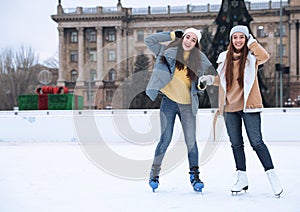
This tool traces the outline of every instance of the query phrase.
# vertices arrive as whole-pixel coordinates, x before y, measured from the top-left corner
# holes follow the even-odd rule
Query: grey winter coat
[[[174,74],[175,70],[176,60],[176,56],[178,47],[173,47],[166,49],[166,45],[161,43],[162,42],[172,41],[171,40],[170,32],[162,32],[150,35],[145,38],[145,42],[149,49],[155,54],[156,58],[152,75],[149,81],[146,89],[146,93],[153,102],[158,95],[161,89],[167,85],[171,80]],[[206,74],[215,72],[215,70],[211,63],[205,55],[205,54],[200,51],[200,56],[199,60],[201,61],[201,65],[198,69],[197,74],[198,77]],[[199,105],[198,92],[202,92],[197,89],[198,80],[191,82],[191,103],[193,114],[196,115]],[[169,65],[169,69],[166,64],[161,63],[161,56],[165,57]]]

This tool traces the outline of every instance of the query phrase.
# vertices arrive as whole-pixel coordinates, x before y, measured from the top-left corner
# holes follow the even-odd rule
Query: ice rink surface
[[[73,142],[51,143],[44,143],[0,142],[0,212],[68,212],[131,211],[228,211],[232,212],[249,211],[266,211],[281,212],[300,211],[300,166],[299,162],[300,156],[300,142],[266,142],[272,155],[275,168],[284,188],[281,198],[277,198],[273,196],[269,182],[257,157],[247,142],[245,147],[246,151],[249,186],[248,192],[232,195],[230,191],[234,175],[234,164],[231,149],[228,142],[221,142],[212,158],[200,167],[200,177],[205,185],[202,194],[194,192],[189,181],[188,164],[186,159],[172,170],[160,176],[160,187],[153,193],[146,179],[130,180],[108,174],[96,165],[85,152],[80,144]],[[136,155],[136,150],[125,144],[114,144],[114,151],[122,151],[127,153],[128,157],[132,154]],[[151,146],[140,154],[152,155],[155,149]],[[202,144],[199,144],[199,151],[201,155]]]

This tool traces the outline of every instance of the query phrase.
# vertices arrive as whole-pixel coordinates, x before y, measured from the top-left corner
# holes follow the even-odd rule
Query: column
[[[116,27],[116,34],[117,50],[116,55],[117,59],[116,57],[117,66],[117,70],[120,74],[122,55],[122,40],[123,42],[122,35],[122,28],[120,27]]]
[[[77,84],[79,85],[83,85],[84,83],[85,76],[84,69],[84,28],[80,27],[81,28],[77,28],[78,32],[78,71],[79,75],[77,80]]]
[[[96,85],[98,86],[100,86],[104,83],[102,82],[104,75],[103,64],[103,38],[102,33],[103,27],[96,27],[97,35],[97,74]]]
[[[296,49],[297,55],[298,57],[296,63],[297,61],[296,68],[296,75],[299,76],[300,68],[300,19],[298,19],[295,24],[296,24],[297,35],[296,38],[298,39],[297,42],[296,47],[298,48]],[[300,4],[299,2],[298,4]]]
[[[291,76],[296,75],[296,64],[297,60],[296,55],[296,26],[294,21],[290,21],[290,53],[290,62],[289,60],[290,66],[290,74]],[[293,46],[295,47],[292,47]]]
[[[58,27],[59,37],[59,65],[58,76],[57,85],[59,86],[63,86],[65,85],[65,81],[64,76],[65,76],[64,71],[65,73],[64,66],[64,61],[63,63],[65,57],[64,52],[64,42],[65,44],[64,37],[64,28]]]

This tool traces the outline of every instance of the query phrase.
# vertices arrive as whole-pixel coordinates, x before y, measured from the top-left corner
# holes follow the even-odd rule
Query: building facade
[[[213,36],[218,27],[214,22],[221,5],[195,5],[156,7],[134,8],[124,8],[119,0],[115,7],[104,7],[98,6],[94,8],[63,8],[61,0],[59,0],[57,7],[57,14],[50,16],[58,25],[59,47],[59,70],[57,84],[61,86],[67,86],[71,92],[84,96],[85,109],[100,109],[111,108],[113,102],[122,102],[115,107],[128,108],[128,103],[124,103],[126,97],[124,89],[124,82],[129,82],[134,74],[134,68],[137,56],[143,54],[148,55],[150,62],[150,67],[153,60],[152,54],[145,45],[144,40],[145,36],[160,31],[168,31],[190,27],[201,29],[207,28]],[[258,3],[246,2],[248,11],[254,20],[249,25],[253,34],[271,55],[271,59],[266,63],[264,68],[266,83],[272,86],[270,100],[278,97],[282,90],[282,99],[295,98],[300,94],[300,69],[299,65],[300,57],[299,53],[300,33],[299,25],[300,19],[300,0],[290,0],[282,1],[281,8],[279,0],[275,2],[269,1]],[[281,64],[283,72],[276,72],[276,64]],[[123,86],[123,91],[117,91]]]

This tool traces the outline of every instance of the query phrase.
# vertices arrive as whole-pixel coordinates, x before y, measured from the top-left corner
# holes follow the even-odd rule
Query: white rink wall
[[[85,110],[63,111],[51,110],[29,111],[16,111],[0,111],[0,142],[68,142],[89,141],[93,142],[99,139],[106,142],[126,142],[147,144],[158,140],[160,132],[159,119],[159,110]],[[262,127],[263,137],[265,141],[300,141],[300,133],[299,129],[300,123],[300,108],[265,108],[262,114]],[[211,133],[212,122],[215,109],[199,109],[197,116],[197,137],[198,141],[206,141]],[[180,123],[177,119],[175,126],[173,140],[182,140],[182,132]],[[222,142],[228,139],[225,127],[219,127]]]

